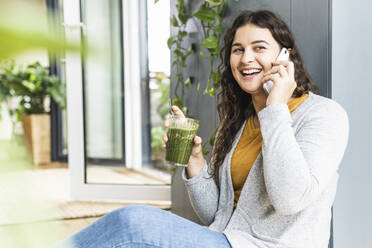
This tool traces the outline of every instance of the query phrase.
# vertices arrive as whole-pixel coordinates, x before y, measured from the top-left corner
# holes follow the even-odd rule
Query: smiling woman
[[[222,78],[218,109],[221,123],[218,130],[210,163],[206,162],[201,151],[201,142],[199,137],[194,138],[194,146],[187,166],[182,172],[182,178],[186,186],[193,208],[205,226],[196,224],[172,214],[153,208],[141,206],[132,206],[119,209],[109,214],[67,240],[61,246],[73,243],[77,247],[105,247],[206,247],[261,248],[265,247],[280,248],[324,248],[328,246],[331,215],[331,210],[338,182],[338,168],[348,140],[348,117],[343,108],[333,100],[317,95],[317,89],[306,72],[291,32],[283,20],[271,11],[244,11],[239,14],[225,33],[221,61]],[[274,63],[282,47],[288,48],[291,52],[290,61]],[[273,80],[274,86],[268,95],[261,88],[265,80]],[[172,109],[177,116],[183,116],[182,111],[174,105]],[[162,138],[167,144],[167,132]],[[254,127],[253,116],[259,125]]]
[[[221,86],[222,90],[219,96],[219,103],[218,108],[220,119],[219,136],[216,137],[216,141],[212,156],[216,157],[214,177],[218,182],[218,169],[227,153],[231,148],[233,140],[227,137],[234,137],[243,123],[248,117],[253,116],[257,123],[257,113],[266,106],[267,96],[262,87],[264,82],[262,82],[263,74],[272,68],[272,64],[276,59],[281,48],[285,47],[290,49],[290,59],[294,66],[294,79],[297,85],[290,97],[298,97],[310,91],[315,93],[319,93],[318,88],[312,80],[304,67],[301,56],[297,48],[293,35],[283,20],[270,12],[258,12],[255,16],[247,11],[242,13],[235,20],[230,28],[226,32],[224,39],[224,46],[221,52],[222,63],[220,67],[222,74]],[[260,72],[247,77],[241,74],[255,68]],[[259,97],[252,98],[253,94]],[[253,104],[255,100],[256,109]]]

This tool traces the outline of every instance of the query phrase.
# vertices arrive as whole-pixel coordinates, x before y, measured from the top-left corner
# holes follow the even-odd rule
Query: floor
[[[13,225],[0,225],[0,234],[1,246],[2,248],[35,247],[46,247],[52,245],[61,240],[72,235],[86,227],[95,221],[99,219],[99,217],[92,218],[83,218],[68,220],[61,220],[42,222],[31,223],[20,225],[21,224]],[[18,238],[19,236],[23,236],[22,240]],[[31,236],[32,238],[26,238]]]
[[[106,212],[129,204],[113,203],[104,204],[97,202],[93,203],[67,202],[67,184],[65,178],[68,171],[66,163],[53,163],[46,166],[35,166],[21,177],[16,172],[9,174],[4,173],[0,174],[0,193],[3,199],[0,199],[0,232],[1,248],[14,247],[45,247],[73,234],[94,222],[103,214],[102,210],[107,209]],[[118,183],[166,184],[170,183],[170,177],[166,174],[156,171],[152,171],[148,169],[141,171],[126,170],[115,167],[104,167],[92,165],[88,169],[91,182],[102,182],[104,177],[105,182]],[[49,219],[39,219],[36,214],[32,215],[27,221],[21,221],[30,217],[29,215],[24,218],[22,214],[33,208],[32,204],[27,200],[31,199],[40,198],[37,202],[46,207],[48,201],[53,201],[53,204],[63,205],[63,208],[59,207],[58,211],[54,211]],[[25,183],[30,175],[35,179],[35,175],[42,175],[34,180],[37,183],[29,184]],[[73,211],[93,212],[87,216],[81,217]],[[164,204],[154,205],[165,209],[170,209],[170,201]],[[62,219],[59,217],[64,215],[67,211],[74,212],[68,218]],[[39,193],[33,197],[34,192]],[[97,208],[96,212],[91,208]],[[7,198],[7,194],[11,196]],[[42,213],[43,216],[47,214]]]

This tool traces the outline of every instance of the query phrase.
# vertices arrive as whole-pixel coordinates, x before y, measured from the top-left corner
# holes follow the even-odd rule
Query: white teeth
[[[242,73],[245,74],[250,74],[254,73],[261,72],[261,69],[251,69],[247,70],[243,70]]]

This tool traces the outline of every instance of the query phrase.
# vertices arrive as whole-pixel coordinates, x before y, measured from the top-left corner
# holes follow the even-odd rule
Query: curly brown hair
[[[252,102],[251,95],[242,90],[234,78],[232,73],[230,63],[231,47],[237,29],[247,24],[253,24],[259,27],[268,29],[281,47],[291,48],[290,59],[294,64],[295,70],[295,78],[297,85],[292,97],[299,97],[306,93],[311,92],[319,94],[319,90],[308,74],[304,67],[303,62],[297,47],[292,33],[282,18],[270,11],[266,10],[253,11],[245,10],[240,12],[233,22],[230,28],[227,29],[224,36],[224,43],[220,53],[221,63],[218,68],[222,73],[221,86],[221,90],[218,96],[218,104],[217,108],[220,120],[220,123],[216,137],[209,167],[209,172],[219,186],[219,170],[227,154],[231,149],[234,138],[244,122],[247,119],[252,115],[256,115]]]

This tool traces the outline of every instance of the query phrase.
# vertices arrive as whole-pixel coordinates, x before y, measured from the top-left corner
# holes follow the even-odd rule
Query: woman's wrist
[[[192,178],[200,173],[203,168],[205,164],[205,161],[203,156],[197,158],[191,157],[190,158],[188,165],[186,168],[186,170],[188,178]]]

